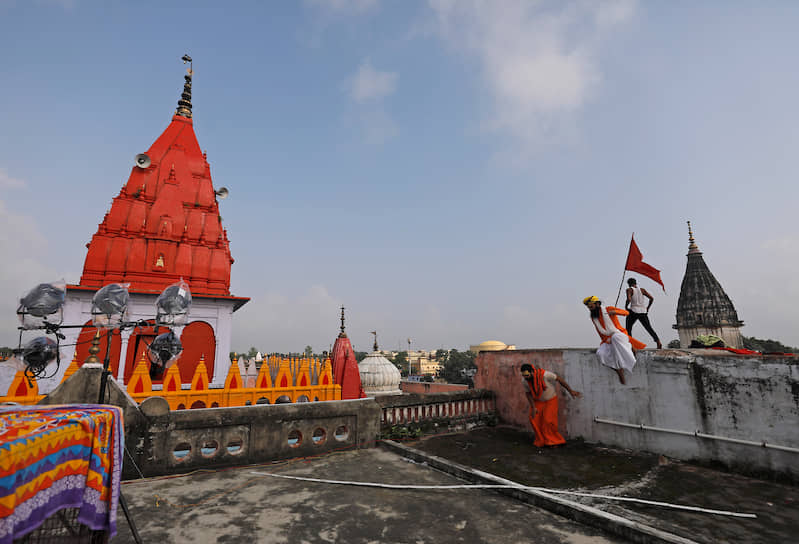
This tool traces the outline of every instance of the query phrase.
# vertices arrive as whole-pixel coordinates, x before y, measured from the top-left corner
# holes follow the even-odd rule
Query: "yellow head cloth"
[[[599,298],[595,296],[590,296],[583,299],[583,304],[586,305],[590,303],[597,302],[599,302]]]

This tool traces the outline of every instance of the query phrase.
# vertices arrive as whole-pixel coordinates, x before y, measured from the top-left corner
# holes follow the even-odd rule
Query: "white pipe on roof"
[[[595,417],[594,422],[614,425],[642,430],[662,432],[715,440],[746,445],[761,447],[794,453],[799,453],[799,448],[785,446],[768,443],[764,441],[759,442],[755,441],[738,439],[709,434],[703,433],[699,430],[691,431],[663,428],[646,425],[642,423],[636,424]]]

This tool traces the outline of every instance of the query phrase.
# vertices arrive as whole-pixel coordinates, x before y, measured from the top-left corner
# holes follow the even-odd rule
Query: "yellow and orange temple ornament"
[[[270,357],[264,359],[256,376],[242,376],[237,357],[233,360],[223,386],[213,386],[210,382],[203,356],[197,366],[190,385],[184,389],[177,364],[166,370],[161,387],[152,383],[146,358],[142,354],[126,387],[128,394],[139,404],[148,397],[159,396],[167,400],[171,410],[296,402],[309,402],[341,400],[341,386],[333,383],[330,359]],[[36,380],[27,378],[23,371],[18,371],[4,396],[0,396],[0,403],[36,404],[46,395],[40,394]],[[62,383],[75,373],[80,365],[74,358],[65,372]]]

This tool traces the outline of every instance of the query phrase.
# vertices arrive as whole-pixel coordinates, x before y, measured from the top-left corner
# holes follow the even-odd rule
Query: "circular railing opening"
[[[172,453],[174,458],[179,461],[185,460],[189,455],[191,451],[191,445],[185,442],[181,442],[175,446]]]
[[[227,450],[229,454],[235,455],[240,454],[243,450],[243,443],[241,439],[234,439],[229,442],[227,446]]]
[[[289,446],[295,448],[299,446],[302,442],[302,433],[298,430],[295,429],[290,432],[288,436],[288,442]]]
[[[323,444],[326,440],[327,432],[323,428],[318,428],[314,430],[312,437],[313,442],[315,445],[319,445]]]
[[[348,438],[349,434],[348,428],[344,425],[340,425],[342,426],[337,427],[334,434],[334,438],[338,441],[344,441]]]
[[[217,451],[219,446],[217,441],[213,440],[210,440],[205,442],[201,448],[201,454],[205,457],[212,457]]]

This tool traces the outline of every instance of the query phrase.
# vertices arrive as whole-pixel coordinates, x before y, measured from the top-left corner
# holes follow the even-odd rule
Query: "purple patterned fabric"
[[[124,441],[122,408],[105,405],[64,405],[60,406],[0,406],[0,544],[8,544],[38,528],[47,518],[63,508],[79,508],[78,521],[92,529],[107,531],[110,537],[116,534],[116,516],[121,480],[122,456]]]

